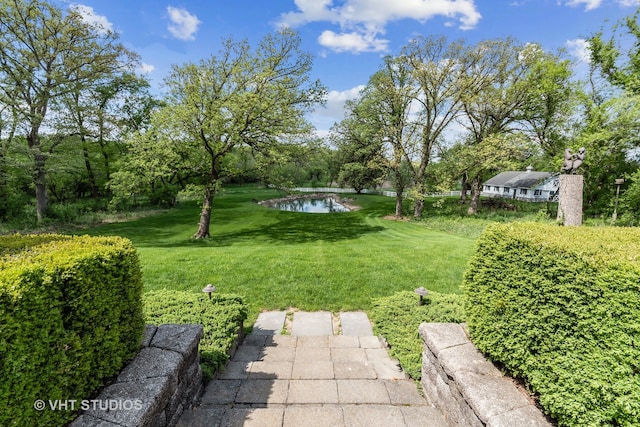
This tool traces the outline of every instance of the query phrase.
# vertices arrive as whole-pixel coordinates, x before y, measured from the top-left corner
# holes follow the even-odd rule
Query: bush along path
[[[198,406],[185,412],[178,423],[179,427],[194,427],[218,425],[295,426],[305,425],[326,426],[366,425],[371,426],[447,426],[443,416],[423,398],[414,381],[408,379],[374,334],[367,316],[364,312],[343,312],[334,319],[330,312],[295,312],[290,323],[284,311],[260,313],[252,331],[223,370],[208,386]]]

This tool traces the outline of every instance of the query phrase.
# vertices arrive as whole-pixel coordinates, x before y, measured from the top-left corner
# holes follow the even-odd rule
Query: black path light
[[[419,305],[424,305],[424,302],[423,297],[428,295],[429,294],[428,290],[423,287],[420,287],[416,289],[415,288],[414,292],[419,295]]]
[[[212,293],[216,291],[216,287],[211,284],[207,284],[205,288],[202,289],[202,292],[208,294],[209,296],[210,301],[212,297]]]

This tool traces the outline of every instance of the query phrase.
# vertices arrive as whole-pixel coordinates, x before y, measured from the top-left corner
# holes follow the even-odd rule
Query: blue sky
[[[341,120],[344,101],[356,95],[359,89],[379,67],[383,56],[396,54],[415,35],[446,35],[450,40],[464,39],[471,43],[486,39],[511,36],[522,42],[540,43],[545,50],[554,51],[563,47],[575,58],[577,68],[584,67],[586,37],[634,12],[640,4],[640,0],[236,0],[232,1],[182,0],[82,0],[78,1],[58,0],[62,6],[76,8],[88,21],[96,22],[119,33],[124,44],[141,55],[142,69],[148,76],[157,92],[162,92],[162,82],[172,65],[198,61],[218,52],[221,40],[230,36],[255,42],[282,25],[293,27],[301,33],[304,49],[315,55],[313,78],[320,79],[329,91],[327,106],[309,117],[323,136],[334,122]]]

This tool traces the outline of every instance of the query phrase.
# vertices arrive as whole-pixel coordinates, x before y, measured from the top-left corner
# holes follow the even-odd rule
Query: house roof
[[[535,172],[528,170],[530,171],[511,171],[503,172],[493,177],[484,183],[484,185],[509,187],[514,188],[530,188],[552,175],[548,172]]]

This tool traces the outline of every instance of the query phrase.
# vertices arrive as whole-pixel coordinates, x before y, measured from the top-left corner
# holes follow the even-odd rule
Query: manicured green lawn
[[[196,202],[184,202],[178,208],[163,214],[125,223],[103,225],[90,230],[91,234],[119,235],[131,239],[140,252],[146,290],[172,289],[199,292],[208,283],[213,283],[221,293],[234,293],[243,296],[250,309],[248,323],[252,324],[260,311],[293,307],[305,310],[369,310],[373,298],[421,286],[443,293],[458,293],[462,275],[473,249],[475,239],[432,230],[419,223],[386,220],[382,217],[394,211],[394,199],[386,197],[366,195],[354,196],[355,202],[363,207],[359,211],[337,214],[309,214],[278,211],[258,205],[255,201],[281,196],[277,191],[248,186],[232,186],[225,188],[214,204],[210,239],[203,241],[190,239],[198,227],[199,207]]]

